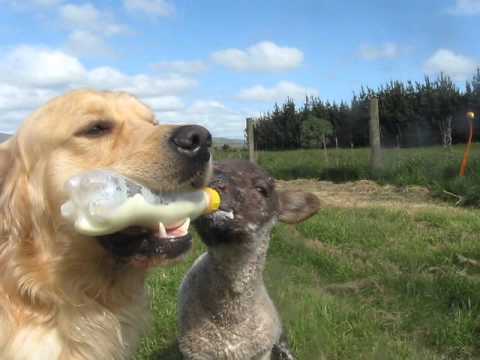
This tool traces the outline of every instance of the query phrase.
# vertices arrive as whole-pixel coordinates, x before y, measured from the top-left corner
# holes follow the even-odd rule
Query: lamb
[[[215,163],[213,179],[210,186],[220,192],[222,201],[219,212],[197,219],[194,224],[208,250],[198,258],[183,280],[180,290],[178,305],[179,348],[185,359],[227,359],[232,360],[255,359],[294,359],[282,340],[282,324],[276,309],[265,288],[263,274],[272,228],[279,221],[287,223],[299,223],[315,214],[320,206],[318,198],[311,193],[299,192],[281,192],[275,190],[273,179],[260,168],[247,161],[235,160]]]

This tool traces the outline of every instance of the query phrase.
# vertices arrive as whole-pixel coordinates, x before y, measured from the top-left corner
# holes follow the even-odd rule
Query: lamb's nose
[[[203,152],[209,148],[212,144],[212,138],[210,132],[205,128],[201,126],[195,125],[185,125],[177,128],[173,133],[171,137],[171,140],[176,147],[177,151],[183,154],[193,157],[197,155],[198,153]]]

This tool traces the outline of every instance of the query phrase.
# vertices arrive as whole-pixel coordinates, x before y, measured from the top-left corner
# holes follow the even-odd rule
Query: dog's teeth
[[[187,218],[184,223],[181,227],[181,231],[185,233],[187,233],[189,228],[190,222],[190,218]]]
[[[234,217],[233,210],[232,210],[228,212],[225,212],[226,217],[231,218],[229,219],[234,219]]]
[[[160,237],[164,238],[167,237],[167,232],[165,227],[163,223],[159,222],[159,231]]]

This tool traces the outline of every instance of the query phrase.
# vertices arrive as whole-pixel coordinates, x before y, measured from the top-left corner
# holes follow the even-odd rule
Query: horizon
[[[412,0],[386,4],[380,0],[371,1],[368,6],[357,2],[299,1],[294,4],[285,0],[260,2],[254,6],[245,1],[226,4],[219,1],[194,2],[190,0],[124,0],[120,2],[100,1],[28,0],[24,1],[0,0],[3,10],[0,16],[0,78],[0,132],[10,134],[15,132],[23,119],[35,109],[51,98],[74,88],[84,87],[129,91],[151,106],[161,123],[194,123],[206,126],[215,137],[242,139],[245,119],[271,111],[275,102],[282,103],[289,97],[299,102],[309,95],[330,101],[351,101],[353,92],[359,92],[361,85],[375,88],[391,80],[422,80],[425,75],[435,76],[442,72],[449,75],[461,89],[480,64],[480,47],[473,47],[480,33],[476,26],[480,17],[480,0],[428,0],[418,3]]]

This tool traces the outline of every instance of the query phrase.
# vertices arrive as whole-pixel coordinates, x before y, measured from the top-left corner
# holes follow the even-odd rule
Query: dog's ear
[[[29,210],[31,207],[26,188],[26,176],[20,176],[18,159],[17,142],[14,136],[6,142],[0,144],[0,242],[4,233],[14,234],[15,238],[22,239],[32,227]]]
[[[0,144],[0,195],[2,192],[2,188],[8,173],[12,169],[13,165],[14,158],[12,149],[13,145],[12,146],[13,140],[9,140]]]
[[[317,213],[320,208],[320,202],[317,196],[311,193],[299,191],[279,191],[279,201],[280,205],[279,212],[279,220],[284,223],[293,224],[299,223],[307,219]]]

